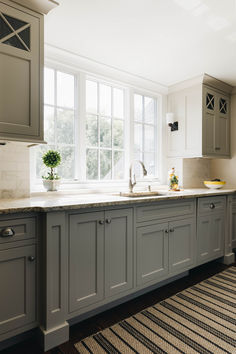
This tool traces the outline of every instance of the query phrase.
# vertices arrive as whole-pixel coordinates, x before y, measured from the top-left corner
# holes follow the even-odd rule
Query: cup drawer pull
[[[0,237],[11,237],[15,235],[15,231],[11,228],[6,228],[2,230],[0,235],[2,236]]]

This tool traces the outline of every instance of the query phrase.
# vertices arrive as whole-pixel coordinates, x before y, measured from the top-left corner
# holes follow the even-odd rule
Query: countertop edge
[[[33,212],[38,213],[42,213],[73,210],[86,209],[105,207],[119,206],[126,205],[131,205],[144,204],[163,201],[176,200],[191,199],[201,197],[208,197],[222,195],[228,195],[236,193],[236,190],[232,189],[233,190],[224,190],[213,192],[193,192],[192,194],[180,195],[172,195],[153,197],[138,197],[136,198],[120,197],[120,200],[115,200],[116,197],[114,195],[114,200],[109,200],[92,202],[90,201],[81,203],[74,203],[72,202],[68,204],[56,205],[43,206],[37,205],[37,201],[34,205],[10,206],[9,204],[7,207],[7,201],[5,202],[6,206],[1,208],[1,202],[0,203],[0,215],[22,213],[28,213]],[[25,200],[25,202],[30,200],[31,198]],[[22,199],[22,205],[24,200]],[[2,202],[4,205],[4,200]]]

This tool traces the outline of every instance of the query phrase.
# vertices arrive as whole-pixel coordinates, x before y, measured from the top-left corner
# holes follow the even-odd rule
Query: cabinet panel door
[[[139,227],[137,230],[137,284],[140,285],[156,280],[168,273],[168,223],[163,223],[150,226]]]
[[[212,216],[212,224],[211,243],[211,257],[216,259],[217,258],[223,256],[224,241],[225,229],[224,214],[218,214],[220,215]]]
[[[170,222],[169,225],[169,268],[170,272],[174,273],[177,271],[186,269],[193,265],[195,260],[194,258],[196,235],[196,222],[194,218],[190,218],[192,219],[188,219]]]
[[[201,216],[203,217],[198,217],[197,230],[197,258],[198,264],[204,263],[206,261],[211,258],[211,250],[212,244],[211,246],[212,224],[212,220],[211,216]]]
[[[103,264],[104,250],[104,226],[99,223],[100,220],[104,221],[104,212],[97,212],[77,215],[71,215],[69,219],[69,299],[69,311],[72,312],[79,309],[101,300],[104,296],[103,277],[104,268]]]
[[[215,91],[212,90],[204,86],[203,91],[203,141],[202,139],[203,147],[203,155],[210,155],[215,154],[215,133],[216,127],[217,105],[217,97]]]
[[[0,335],[8,331],[18,328],[36,321],[36,262],[28,260],[31,256],[35,257],[35,246],[24,246],[26,247],[21,247],[0,251],[0,277],[1,281],[0,300]]]
[[[229,155],[230,151],[230,144],[229,129],[230,131],[229,122],[229,99],[228,97],[223,95],[219,95],[218,98],[218,113],[216,125],[216,146],[215,148],[218,155]]]
[[[232,248],[236,248],[236,210],[233,210],[232,219]]]
[[[40,77],[41,73],[40,60],[40,19],[36,17],[1,3],[0,6],[0,22],[1,28],[5,28],[5,33],[0,35],[0,135],[19,138],[22,134],[22,138],[29,136],[38,136],[40,132],[40,116],[41,112],[40,101]]]
[[[105,296],[108,297],[132,288],[133,286],[133,230],[132,223],[133,225],[132,210],[130,209],[126,209],[122,210],[106,211],[105,216],[106,223],[105,230]]]

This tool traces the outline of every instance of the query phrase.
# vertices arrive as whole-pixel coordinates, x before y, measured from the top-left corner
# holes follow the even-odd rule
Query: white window
[[[44,107],[45,141],[49,144],[38,146],[34,151],[35,175],[36,179],[40,180],[42,176],[47,174],[47,170],[42,162],[42,154],[50,149],[56,149],[61,153],[62,163],[57,169],[58,175],[67,183],[72,181],[93,183],[99,181],[121,181],[128,178],[128,167],[132,159],[138,159],[143,161],[148,171],[148,177],[157,179],[158,175],[157,163],[158,157],[158,98],[137,92],[133,94],[133,90],[126,86],[117,85],[112,82],[101,80],[93,76],[78,72],[71,73],[63,70],[51,67],[45,67]],[[126,103],[134,100],[129,109]],[[136,165],[135,172],[139,177],[139,169]]]
[[[47,174],[47,170],[42,162],[42,156],[44,152],[50,149],[57,150],[61,153],[62,161],[61,165],[57,169],[58,174],[65,180],[73,180],[75,177],[75,144],[76,140],[75,133],[76,116],[75,101],[76,76],[50,68],[45,68],[44,77],[45,82],[44,89],[44,138],[48,145],[42,145],[37,149],[36,156],[36,174],[37,178],[41,178],[42,176]]]
[[[157,140],[157,99],[152,97],[145,96],[140,94],[134,94],[134,158],[143,161],[148,172],[148,175],[152,177],[157,177],[157,166],[156,162],[157,158],[157,151],[158,147]]]
[[[123,179],[124,177],[125,154],[124,149],[125,138],[124,119],[124,90],[116,87],[90,80],[86,80],[86,167],[86,176],[87,180],[102,180]]]

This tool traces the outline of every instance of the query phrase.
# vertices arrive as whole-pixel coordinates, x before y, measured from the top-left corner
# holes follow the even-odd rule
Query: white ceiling
[[[164,85],[169,85],[201,74],[205,72],[215,77],[236,86],[236,0],[60,0],[61,5],[46,16],[45,21],[45,42],[70,51],[124,71],[155,81]]]

